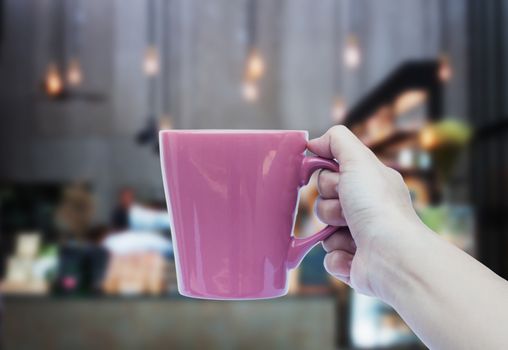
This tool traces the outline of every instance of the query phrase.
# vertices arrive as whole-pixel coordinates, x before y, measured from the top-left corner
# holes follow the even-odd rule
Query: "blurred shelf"
[[[105,103],[108,99],[108,95],[102,92],[88,91],[73,91],[66,89],[59,94],[55,96],[49,96],[45,93],[38,95],[38,99],[46,100],[52,102],[61,102],[78,101],[82,101],[92,103]]]
[[[64,302],[81,301],[110,301],[127,302],[131,301],[135,302],[140,301],[154,302],[169,301],[209,302],[226,302],[229,300],[216,300],[191,298],[175,293],[157,296],[143,295],[124,296],[120,295],[46,295],[24,294],[6,294],[2,295],[2,299],[6,302],[13,301],[60,301]],[[336,299],[336,296],[329,294],[314,295],[304,294],[295,294],[277,298],[252,300],[244,300],[249,302],[264,301],[286,301],[304,299]],[[236,302],[236,300],[232,300],[232,302]]]
[[[409,168],[401,167],[398,164],[389,162],[384,162],[388,167],[392,168],[397,171],[404,177],[417,177],[428,178],[430,179],[434,177],[435,173],[433,169],[431,168],[427,169],[412,167]]]
[[[367,145],[374,153],[378,153],[389,147],[417,137],[419,131],[413,130],[397,130],[388,136],[380,140],[367,144]]]
[[[441,117],[442,93],[441,84],[438,77],[439,63],[437,60],[418,60],[416,61],[408,61],[402,64],[389,75],[374,88],[357,104],[347,113],[344,123],[346,126],[351,127],[368,119],[380,107],[392,103],[401,94],[409,90],[420,89],[427,92],[428,100],[428,116],[432,121]]]
[[[396,170],[404,177],[417,177],[430,179],[434,176],[434,172],[430,169],[407,168],[399,168],[401,169],[393,168]]]
[[[77,299],[39,298],[28,302],[23,299],[5,301],[4,317],[2,321],[2,349],[92,349],[96,350],[123,349],[207,349],[212,350],[245,348],[303,350],[311,348],[333,350],[336,338],[336,329],[340,326],[336,311],[336,300],[332,298],[282,298],[258,301],[232,302],[201,300],[179,297],[175,298],[117,298]]]

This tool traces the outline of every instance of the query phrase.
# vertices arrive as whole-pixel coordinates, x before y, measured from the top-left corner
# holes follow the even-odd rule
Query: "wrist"
[[[371,249],[371,264],[372,268],[369,278],[373,294],[392,306],[397,303],[397,300],[409,295],[420,287],[421,280],[418,276],[418,272],[419,262],[426,258],[423,255],[433,250],[429,247],[433,244],[434,234],[418,219],[414,220],[401,220],[395,227],[389,228],[389,232],[385,232],[376,236],[377,241]]]

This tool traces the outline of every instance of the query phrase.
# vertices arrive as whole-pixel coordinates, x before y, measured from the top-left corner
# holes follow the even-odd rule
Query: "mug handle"
[[[327,238],[337,230],[337,227],[328,225],[328,226],[316,233],[306,238],[297,238],[293,236],[291,238],[287,259],[287,265],[289,269],[297,268],[300,263],[308,252],[319,242]],[[300,186],[306,185],[309,181],[312,174],[319,169],[325,169],[336,172],[340,171],[338,163],[333,160],[313,156],[311,157],[303,157],[300,176]]]

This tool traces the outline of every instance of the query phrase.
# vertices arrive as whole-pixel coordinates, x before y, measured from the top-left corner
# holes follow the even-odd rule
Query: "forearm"
[[[413,210],[409,193],[401,175],[394,170],[384,166],[362,142],[343,126],[335,126],[321,137],[309,142],[309,149],[321,157],[336,159],[342,168],[338,176],[320,172],[318,179],[320,200],[316,206],[318,217],[327,224],[334,225],[344,219],[349,230],[341,230],[323,242],[326,250],[325,267],[329,273],[349,284],[359,292],[377,296],[394,307],[423,341],[430,347],[436,349],[508,349],[508,283],[466,254],[438,237],[420,222]]]
[[[409,232],[399,235],[400,239],[393,242],[393,250],[390,254],[390,261],[383,263],[381,275],[383,281],[378,286],[380,296],[393,306],[428,347],[435,349],[492,349],[505,348],[508,344],[508,283],[499,277],[468,255],[439,237],[422,225],[417,225]]]

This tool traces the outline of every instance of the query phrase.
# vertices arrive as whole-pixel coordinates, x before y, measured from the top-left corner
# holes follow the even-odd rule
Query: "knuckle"
[[[324,262],[324,266],[327,272],[330,273],[332,267],[331,260],[330,262],[331,258],[330,252],[325,255]]]
[[[341,226],[344,222],[339,201],[335,199],[323,199],[320,197],[317,198],[315,212],[317,217],[323,222],[330,225],[337,226]],[[331,241],[335,241],[332,238]]]
[[[330,204],[328,200],[325,200],[320,197],[319,196],[316,202],[316,215],[317,215],[319,219],[326,221],[329,219],[331,212],[330,208]]]
[[[320,217],[321,219],[324,210],[323,207],[323,201],[321,197],[318,197],[315,202],[314,210],[319,219]]]
[[[390,167],[387,167],[388,173],[391,178],[398,181],[403,182],[403,178],[401,174],[396,170]]]
[[[326,179],[324,179],[324,175],[323,174],[324,170],[320,170],[317,177],[317,188],[319,193],[321,194],[321,192],[325,184]]]
[[[332,242],[333,244],[332,240],[330,240],[331,237],[327,239],[322,242],[322,245],[324,249],[326,252],[330,252],[332,249]]]
[[[333,186],[332,180],[329,175],[329,174],[326,173],[326,170],[322,170],[319,174],[318,179],[318,187],[320,191],[325,190],[329,189],[328,188]]]
[[[349,131],[348,130],[344,125],[335,125],[329,129],[330,134],[335,135],[341,135]]]
[[[320,195],[325,198],[336,198],[338,194],[338,189],[339,175],[327,170],[323,170],[319,173],[317,187]]]
[[[332,250],[326,254],[325,259],[325,266],[329,272],[333,272],[338,264],[338,256],[336,251]]]

